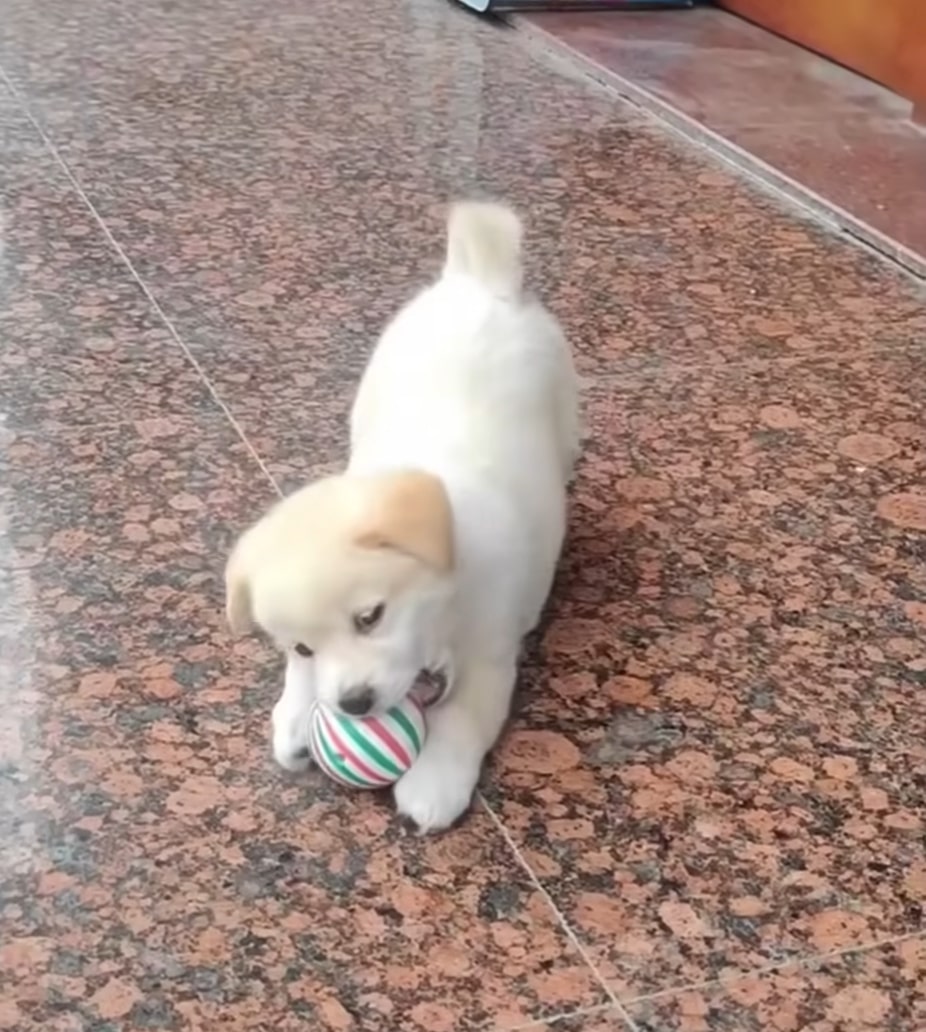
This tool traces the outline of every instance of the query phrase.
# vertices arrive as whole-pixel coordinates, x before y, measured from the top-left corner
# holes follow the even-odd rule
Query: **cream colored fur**
[[[447,827],[468,808],[484,757],[501,732],[509,710],[521,640],[538,620],[552,582],[566,526],[566,487],[577,452],[579,434],[576,383],[570,354],[558,325],[543,308],[521,296],[520,222],[506,207],[469,203],[455,206],[449,219],[447,259],[442,277],[401,311],[383,333],[360,385],[351,418],[351,458],[345,474],[310,485],[281,502],[243,536],[229,560],[227,575],[228,614],[232,626],[245,631],[256,625],[269,633],[287,654],[286,686],[273,714],[275,755],[282,765],[296,770],[306,765],[306,720],[315,698],[336,707],[365,689],[377,709],[385,709],[407,694],[421,668],[443,668],[452,685],[444,701],[429,711],[427,743],[416,764],[394,787],[398,809],[425,831]],[[369,629],[363,623],[382,606],[381,620]],[[296,644],[315,653],[310,659],[294,652]]]

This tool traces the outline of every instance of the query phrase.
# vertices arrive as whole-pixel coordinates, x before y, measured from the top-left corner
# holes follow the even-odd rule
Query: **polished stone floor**
[[[518,35],[440,0],[210,0],[184,5],[171,0],[5,0],[0,44],[0,644],[0,1028],[36,1032],[133,1032],[137,1030],[375,1032],[911,1032],[926,1027],[924,796],[926,792],[926,314],[920,285],[792,210]],[[233,640],[223,627],[221,572],[229,542],[275,495],[344,460],[346,413],[358,373],[384,319],[438,267],[444,201],[474,191],[510,198],[530,220],[531,282],[566,324],[585,382],[588,430],[565,559],[544,633],[530,645],[513,725],[485,775],[483,798],[460,830],[425,841],[402,832],[385,801],[276,771],[268,755],[268,714],[280,681],[279,660],[260,642]]]

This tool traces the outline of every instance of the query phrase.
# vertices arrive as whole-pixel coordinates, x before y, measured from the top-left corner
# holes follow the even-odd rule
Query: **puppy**
[[[566,488],[578,450],[579,424],[576,378],[569,349],[554,318],[522,294],[521,223],[509,209],[493,204],[461,203],[451,209],[444,274],[395,317],[380,339],[359,387],[351,417],[351,456],[346,472],[311,484],[280,502],[237,542],[226,569],[227,615],[234,631],[264,630],[287,655],[285,689],[272,714],[275,759],[289,770],[308,766],[306,721],[315,700],[358,716],[386,710],[422,684],[422,672],[438,673],[446,689],[428,713],[428,740],[414,766],[394,786],[397,809],[425,832],[450,826],[470,805],[484,757],[498,738],[508,715],[522,638],[537,624],[551,586],[566,527]]]

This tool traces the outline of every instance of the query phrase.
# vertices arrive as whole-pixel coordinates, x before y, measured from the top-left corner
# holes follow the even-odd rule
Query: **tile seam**
[[[601,1005],[569,1011],[559,1012],[538,1020],[532,1020],[528,1023],[505,1027],[494,1025],[485,1026],[480,1032],[532,1032],[545,1029],[562,1021],[578,1018],[605,1016],[612,1013],[624,1020],[611,1002]]]
[[[281,489],[245,432],[192,352],[144,279],[141,275],[53,141],[33,112],[25,96],[9,75],[4,67],[0,64],[0,78],[63,175],[76,194],[79,201],[94,220],[112,250],[148,302],[152,310],[206,388],[218,409],[244,444],[248,452],[278,496],[282,495]]]
[[[528,876],[533,887],[542,897],[554,915],[568,939],[584,963],[592,973],[609,1000],[612,1007],[627,1025],[629,1032],[640,1032],[640,1030],[624,1007],[599,970],[591,955],[556,904],[551,894],[542,883],[519,849],[504,823],[480,792],[477,796],[478,802],[490,818],[519,864]]]
[[[634,1007],[642,1003],[663,999],[673,995],[715,987],[723,989],[749,979],[778,972],[799,971],[813,964],[855,955],[866,954],[911,940],[926,939],[926,931],[921,930],[830,951],[810,954],[739,971],[729,977],[708,979],[668,987],[653,992],[622,998],[621,1002],[624,1007]]]

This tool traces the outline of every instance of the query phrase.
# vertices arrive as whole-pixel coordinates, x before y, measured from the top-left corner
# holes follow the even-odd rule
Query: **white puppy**
[[[426,831],[450,826],[469,806],[484,757],[500,734],[509,710],[522,637],[536,625],[550,588],[566,525],[566,486],[579,447],[577,383],[568,347],[556,322],[543,308],[521,296],[521,223],[506,207],[467,202],[454,207],[449,222],[446,266],[440,279],[401,311],[385,331],[360,384],[351,417],[351,459],[344,474],[311,484],[278,504],[237,543],[226,570],[228,616],[233,629],[261,628],[288,654],[286,683],[273,715],[275,758],[289,769],[308,765],[306,722],[315,699],[355,715],[385,710],[412,690],[423,671],[442,671],[447,691],[429,712],[427,742],[415,765],[394,786],[398,810]]]

